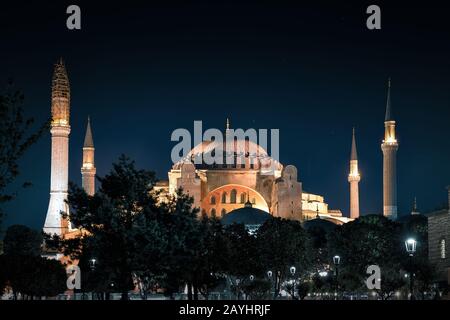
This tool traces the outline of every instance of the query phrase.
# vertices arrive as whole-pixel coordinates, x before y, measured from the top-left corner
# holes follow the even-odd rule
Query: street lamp
[[[253,281],[254,279],[254,275],[250,275],[249,279],[251,280],[249,281]]]
[[[97,261],[95,258],[93,258],[89,260],[89,265],[92,271],[94,271],[96,267]]]
[[[335,255],[333,258],[333,262],[335,266],[335,298],[337,301],[338,285],[338,271],[341,259],[339,255]]]
[[[340,259],[341,259],[339,255],[335,255],[333,258],[333,264],[334,262],[335,266],[338,266],[340,263]]]
[[[417,245],[417,241],[415,240],[416,239],[410,238],[405,241],[405,245],[407,253],[412,257],[415,254]]]
[[[294,276],[296,272],[296,267],[295,266],[291,266],[290,271],[291,275]]]
[[[406,250],[409,255],[410,259],[410,300],[414,300],[413,290],[414,282],[413,264],[413,258],[416,251],[417,246],[417,242],[414,238],[410,238],[405,241],[405,246]]]
[[[268,272],[267,270],[267,277],[268,277],[271,289],[272,292],[272,285],[273,287],[273,291],[275,294],[276,288],[275,289],[276,282],[276,278],[274,282],[273,280],[273,273],[270,269]]]

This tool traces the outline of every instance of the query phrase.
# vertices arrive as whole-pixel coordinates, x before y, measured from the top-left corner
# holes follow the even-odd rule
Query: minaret
[[[91,127],[90,122],[90,118],[88,117],[87,127],[85,137],[83,149],[83,163],[81,168],[82,180],[82,186],[88,195],[93,196],[95,192],[95,179],[96,171],[94,157],[95,150],[92,135]]]
[[[418,211],[417,202],[417,198],[415,197],[414,196],[413,209],[412,207],[411,215],[417,215],[421,213]]]
[[[55,64],[52,82],[52,93],[51,108],[52,118],[50,130],[51,134],[51,176],[50,199],[46,218],[44,226],[44,232],[48,233],[61,235],[68,231],[68,223],[61,216],[61,212],[68,212],[68,206],[66,202],[68,190],[68,175],[70,120],[70,86],[66,70],[62,58]]]
[[[350,163],[350,171],[348,177],[348,181],[350,184],[350,218],[355,219],[359,217],[359,186],[360,176],[358,168],[358,164],[356,144],[355,134],[355,130],[353,127],[352,140],[351,152]]]
[[[387,101],[385,119],[385,136],[381,146],[383,153],[383,214],[384,216],[394,220],[397,218],[397,188],[396,165],[396,153],[398,149],[398,143],[396,139],[395,128],[396,123],[392,116],[391,108],[390,93],[391,83],[389,78],[388,84]]]

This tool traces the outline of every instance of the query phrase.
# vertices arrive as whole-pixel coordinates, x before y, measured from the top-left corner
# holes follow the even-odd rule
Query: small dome
[[[237,209],[232,211],[228,214],[224,216],[221,220],[224,225],[229,225],[234,223],[248,225],[262,225],[264,222],[272,217],[268,212],[252,207],[250,203],[246,203],[245,207]]]
[[[327,233],[331,231],[335,228],[336,228],[336,224],[330,221],[325,219],[316,218],[314,219],[303,222],[303,226],[305,230],[309,230],[317,228],[323,229]]]

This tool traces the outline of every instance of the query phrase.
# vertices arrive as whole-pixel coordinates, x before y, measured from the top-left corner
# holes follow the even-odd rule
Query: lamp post
[[[272,290],[273,282],[272,284],[273,280],[273,273],[270,269],[268,272],[267,270],[267,277],[271,286],[271,290]],[[273,288],[274,290],[274,294],[275,292],[275,288]],[[269,292],[272,294],[272,291]]]
[[[410,238],[405,241],[405,246],[406,250],[409,255],[410,259],[410,300],[414,300],[414,294],[413,283],[414,279],[413,266],[413,258],[416,251],[417,246],[417,242],[414,238]]]
[[[295,295],[295,289],[296,283],[295,278],[296,268],[295,266],[291,266],[290,269],[290,274],[291,274],[293,278],[292,283],[292,298],[294,301]]]
[[[249,276],[250,283],[254,283],[253,282],[255,278],[254,275],[250,275],[250,278]],[[248,300],[248,295],[246,292],[246,296],[245,300]]]
[[[95,271],[97,262],[96,258],[91,258],[89,261],[89,266],[91,270],[91,271]],[[94,300],[94,292],[92,292],[91,295],[91,299]]]
[[[335,300],[337,300],[338,290],[338,274],[340,262],[341,259],[339,255],[335,255],[333,258],[333,262],[335,266]]]

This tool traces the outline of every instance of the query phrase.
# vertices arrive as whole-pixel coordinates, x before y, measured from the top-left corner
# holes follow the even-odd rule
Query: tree
[[[404,243],[401,238],[401,227],[399,223],[390,220],[380,215],[370,215],[361,217],[338,228],[329,235],[329,244],[330,262],[333,255],[339,255],[341,258],[340,272],[338,281],[341,289],[350,291],[367,290],[365,287],[366,271],[368,266],[373,265],[378,265],[382,273],[382,284],[381,288],[378,292],[381,298],[386,299],[390,298],[395,291],[401,288],[405,284],[401,274],[402,262],[402,256],[404,256]]]
[[[242,287],[243,292],[245,293],[247,297],[255,300],[259,300],[266,299],[270,298],[270,294],[272,287],[272,285],[270,281],[266,279],[256,279],[252,280],[246,279],[243,284]]]
[[[161,204],[161,211],[162,213],[159,217],[159,221],[165,229],[168,242],[164,256],[161,262],[164,267],[164,279],[163,284],[166,294],[173,299],[173,294],[179,291],[180,287],[187,284],[190,298],[193,293],[193,300],[198,300],[198,295],[199,289],[195,274],[196,262],[202,246],[201,242],[202,238],[199,221],[197,220],[198,208],[192,208],[193,202],[193,198],[188,195],[183,193],[182,189],[178,189],[176,195],[169,197],[168,202]]]
[[[243,224],[234,224],[224,227],[224,235],[226,239],[228,249],[223,253],[227,260],[225,272],[227,276],[227,283],[232,285],[230,289],[234,292],[237,299],[239,300],[247,281],[250,277],[252,275],[256,277],[265,277],[265,269],[260,258],[258,243],[256,237],[248,232]]]
[[[24,97],[21,92],[13,90],[12,83],[10,80],[7,88],[0,95],[0,206],[4,203],[10,201],[14,198],[16,193],[7,191],[7,187],[16,179],[20,172],[19,167],[19,161],[25,153],[42,135],[48,127],[49,121],[36,130],[32,128],[33,126],[33,118],[25,118],[23,105]],[[1,226],[3,213],[0,207],[0,226]],[[30,182],[25,182],[22,187],[30,186]]]
[[[298,278],[309,269],[311,263],[308,258],[307,247],[307,234],[298,221],[276,218],[267,220],[258,230],[257,235],[258,246],[263,266],[268,270],[272,271],[275,278],[275,288],[274,299],[278,296],[280,292],[282,283],[291,277],[289,268],[293,265],[296,269],[295,277]]]
[[[41,252],[42,234],[25,226],[15,225],[8,228],[4,241],[5,251],[1,258],[1,264],[0,289],[6,283],[12,288],[14,298],[17,299],[19,292],[24,300],[25,298],[32,299],[35,297],[50,296],[54,296],[65,291],[66,275],[64,267],[59,261],[53,260],[49,260],[40,256]]]
[[[210,290],[225,282],[225,270],[226,272],[228,245],[227,239],[225,236],[223,227],[219,220],[215,218],[210,218],[203,216],[199,224],[199,234],[200,240],[195,248],[193,275],[192,273],[193,283],[193,287],[198,289],[205,299],[208,299]]]
[[[4,240],[4,254],[9,255],[32,256],[37,256],[41,254],[41,248],[43,240],[43,237],[41,233],[26,226],[22,225],[12,225],[7,229]]]
[[[23,300],[28,299],[33,300],[35,297],[39,299],[44,296],[48,297],[52,297],[64,292],[66,289],[66,282],[67,278],[65,270],[62,264],[56,260],[51,260],[38,256],[20,256],[16,255],[2,257],[2,268],[4,272],[4,276],[8,284],[12,288],[14,299],[18,299],[19,293]]]
[[[81,230],[86,236],[65,240],[55,239],[65,254],[85,265],[89,265],[89,260],[95,258],[97,262],[97,275],[103,275],[96,278],[94,289],[106,292],[110,291],[112,287],[122,293],[122,299],[128,299],[128,291],[134,287],[133,280],[133,270],[140,255],[145,253],[140,252],[136,241],[141,238],[146,231],[152,232],[152,225],[146,224],[146,220],[152,219],[158,210],[155,199],[151,192],[156,179],[153,172],[135,168],[135,163],[125,156],[121,156],[109,174],[102,178],[98,177],[100,188],[94,196],[87,195],[85,191],[74,184],[70,184],[68,203],[71,209],[69,218],[72,224]],[[51,245],[51,241],[47,238],[47,244]],[[89,276],[89,268],[87,268],[87,276]]]

